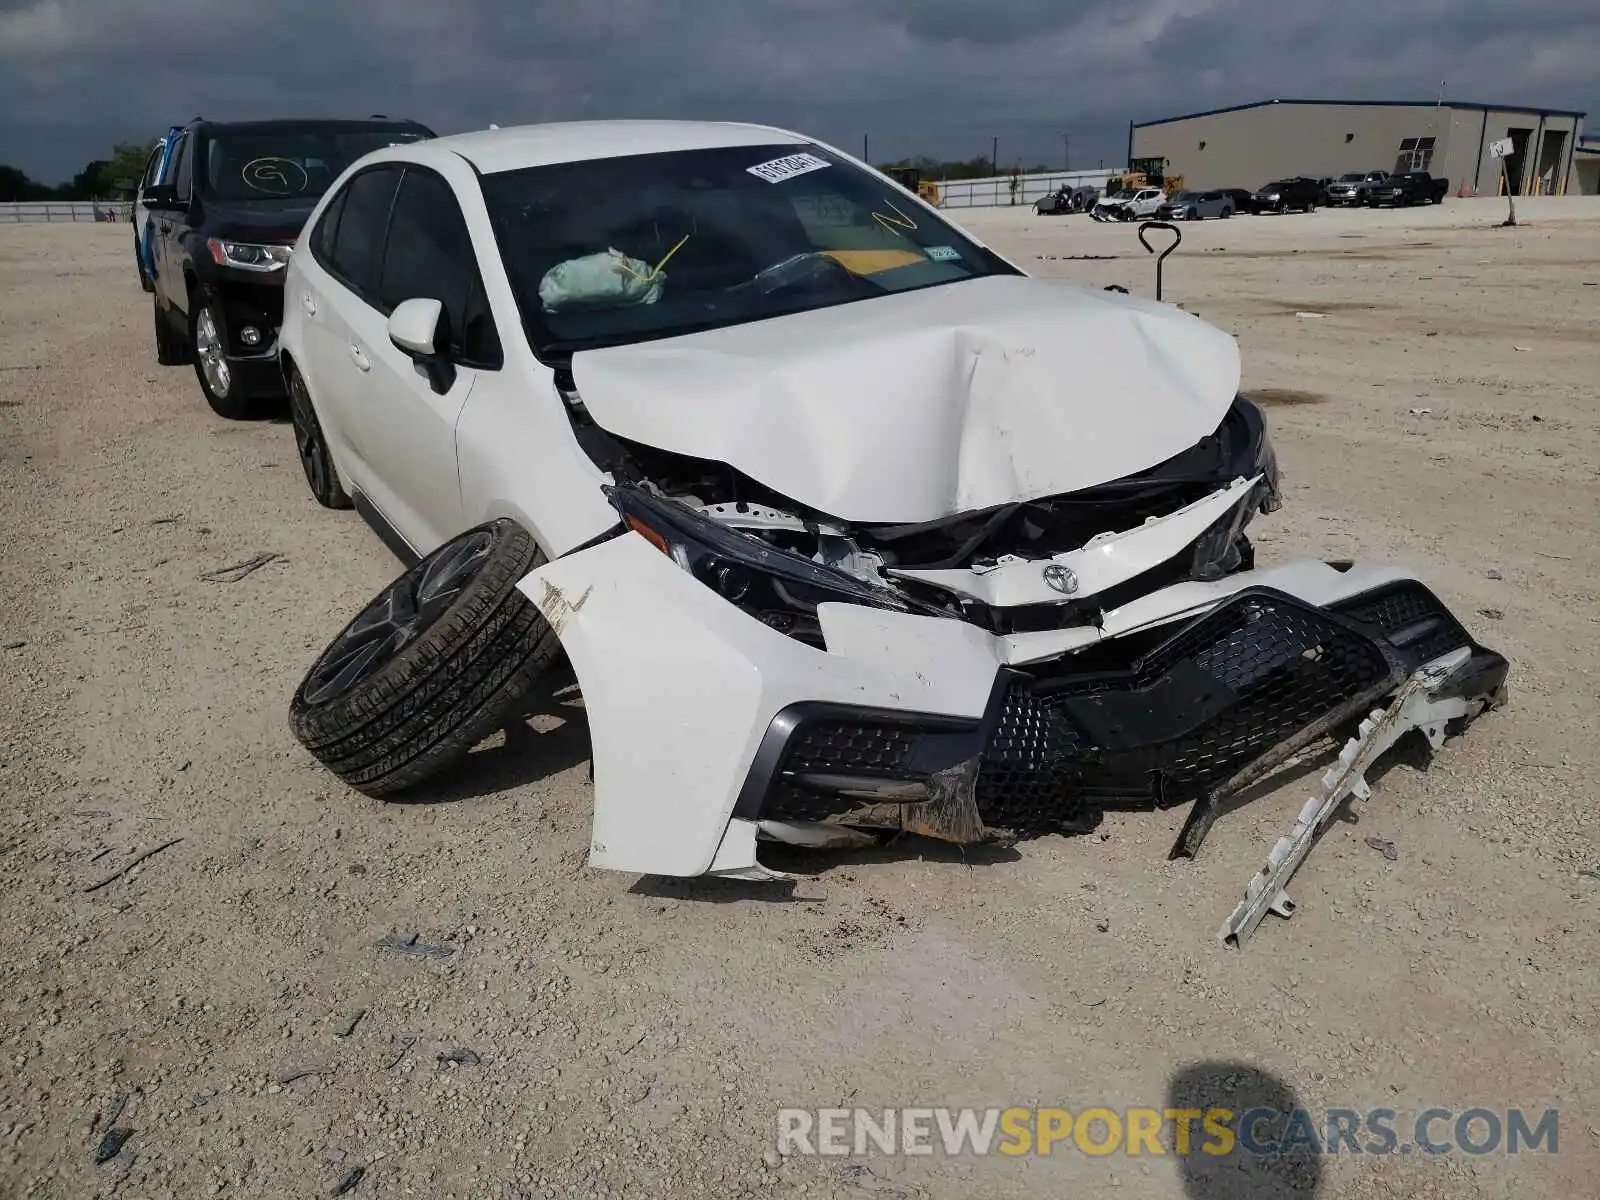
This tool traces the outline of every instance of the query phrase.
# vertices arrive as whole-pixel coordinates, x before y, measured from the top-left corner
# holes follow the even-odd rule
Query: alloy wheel
[[[291,416],[298,455],[307,481],[314,495],[322,498],[327,488],[327,458],[320,428],[303,381],[296,372],[290,382]]]
[[[304,702],[315,705],[336,697],[377,672],[403,648],[422,634],[449,609],[463,590],[472,582],[488,557],[494,538],[487,528],[449,542],[392,582],[340,635],[309,672],[304,685]]]
[[[210,305],[203,306],[196,318],[195,331],[195,347],[205,379],[212,392],[219,397],[227,397],[231,383],[231,371],[226,359],[225,349]]]

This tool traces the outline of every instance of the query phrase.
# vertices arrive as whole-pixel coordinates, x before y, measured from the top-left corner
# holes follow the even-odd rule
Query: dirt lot
[[[1600,698],[1600,205],[1525,201],[1522,229],[1498,230],[1499,204],[1480,200],[1414,212],[1242,218],[1193,226],[1167,267],[1167,295],[1240,337],[1247,383],[1267,395],[1288,487],[1286,509],[1254,526],[1263,561],[1305,553],[1399,561],[1419,568],[1483,640],[1512,659],[1512,703],[1448,745],[1428,770],[1402,754],[1355,825],[1335,826],[1299,874],[1293,921],[1270,918],[1242,953],[1220,948],[1212,933],[1309,790],[1309,767],[1220,821],[1196,863],[1163,861],[1183,812],[1111,816],[1096,833],[970,858],[915,841],[869,855],[775,859],[801,876],[791,888],[644,879],[587,870],[587,738],[570,708],[479,754],[425,803],[386,806],[350,793],[315,765],[286,729],[287,699],[316,651],[397,567],[357,518],[314,505],[281,422],[227,424],[208,413],[189,369],[158,369],[125,225],[0,228],[0,983],[0,1196],[324,1196],[363,1165],[357,1197],[796,1196],[848,1198],[1309,1195],[1492,1198],[1590,1195],[1600,1165],[1596,701]],[[1419,1109],[1559,1109],[1559,1153],[1334,1158],[1286,1164],[1234,1155],[1090,1156],[1065,1143],[1047,1157],[778,1159],[772,1149],[779,1106],[1206,1106],[1395,1108],[1403,1138]],[[1130,227],[1001,211],[957,215],[1040,274],[1150,293],[1154,274]],[[456,948],[437,960],[376,948],[395,931]],[[121,1152],[97,1167],[94,1153],[108,1124],[133,1131]],[[278,557],[235,583],[203,576],[261,553]],[[141,852],[182,839],[114,882],[89,890]]]

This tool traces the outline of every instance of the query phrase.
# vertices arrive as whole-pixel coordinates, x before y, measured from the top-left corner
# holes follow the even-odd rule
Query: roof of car
[[[369,118],[314,118],[308,117],[229,121],[195,118],[180,128],[204,128],[209,131],[223,130],[241,133],[261,133],[290,132],[310,128],[356,130],[390,127],[431,133],[427,126],[408,118],[375,117]]]
[[[790,131],[752,124],[696,121],[650,120],[606,120],[525,125],[451,135],[432,141],[432,148],[457,152],[485,174],[556,163],[674,151],[771,144],[804,145],[811,139]]]

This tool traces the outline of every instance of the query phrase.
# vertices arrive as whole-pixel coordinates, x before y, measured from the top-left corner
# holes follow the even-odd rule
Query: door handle
[[[172,225],[167,222],[162,222],[159,227],[162,233],[170,233],[172,230]]]
[[[369,371],[371,367],[371,363],[363,351],[357,345],[351,345],[350,348],[351,355],[358,369],[364,372]]]
[[[301,298],[301,302],[305,312],[309,315],[314,315],[317,311],[317,306],[313,297],[307,293],[302,293]]]

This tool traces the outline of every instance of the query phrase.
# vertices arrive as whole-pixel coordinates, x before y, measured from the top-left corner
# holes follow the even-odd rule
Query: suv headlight
[[[631,485],[604,486],[603,490],[628,529],[638,533],[694,577],[742,609],[760,618],[767,613],[814,612],[820,602],[839,601],[909,612],[911,606],[894,593],[706,517],[677,502],[660,498]]]
[[[206,242],[215,264],[265,273],[284,269],[290,260],[293,247],[289,245],[248,243],[224,239],[212,238]]]

